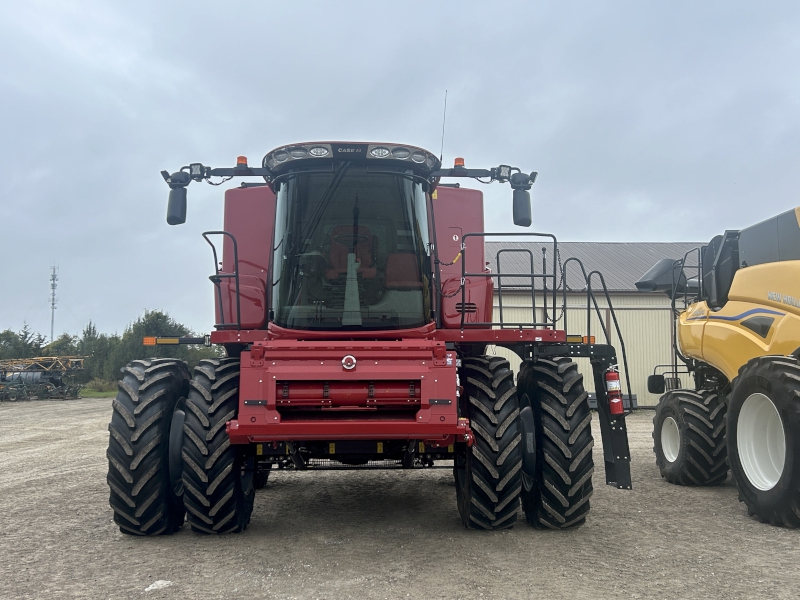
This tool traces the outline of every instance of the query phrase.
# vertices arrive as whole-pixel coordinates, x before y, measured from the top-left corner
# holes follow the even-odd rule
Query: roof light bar
[[[438,158],[424,149],[412,146],[388,144],[373,144],[354,142],[314,142],[306,144],[296,144],[279,147],[271,151],[264,157],[263,166],[270,171],[281,171],[298,160],[319,159],[376,160],[402,161],[412,163],[415,169],[423,168],[423,174],[437,170],[441,166]]]

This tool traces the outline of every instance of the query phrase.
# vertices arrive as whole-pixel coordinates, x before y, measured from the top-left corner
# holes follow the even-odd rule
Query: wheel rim
[[[664,456],[668,462],[675,462],[680,451],[681,436],[677,423],[673,417],[668,417],[662,422],[661,431],[661,445]]]
[[[737,422],[737,448],[744,472],[751,484],[759,490],[767,491],[775,487],[783,473],[785,463],[786,443],[782,420],[773,402],[764,394],[756,393],[749,396],[742,405]]]

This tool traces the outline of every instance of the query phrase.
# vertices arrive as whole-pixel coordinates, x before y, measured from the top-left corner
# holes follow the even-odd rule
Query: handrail
[[[532,293],[535,293],[535,279],[541,279],[545,282],[548,278],[553,279],[553,306],[555,306],[557,297],[556,274],[557,240],[553,234],[543,233],[495,233],[480,232],[476,233],[467,233],[462,236],[461,243],[461,258],[462,262],[461,285],[461,304],[463,308],[466,304],[466,277],[480,277],[489,278],[498,277],[498,293],[502,294],[500,282],[502,277],[530,278]],[[541,274],[535,274],[533,267],[530,274],[526,274],[478,273],[467,273],[466,268],[467,260],[466,255],[467,237],[500,237],[522,237],[547,238],[551,240],[554,249],[553,256],[553,269],[552,274],[547,274],[546,270]],[[545,313],[543,323],[508,323],[504,325],[519,327],[548,327],[555,328],[555,322],[549,322]],[[464,328],[464,321],[465,311],[462,309],[460,326]],[[470,326],[487,325],[495,325],[491,323],[471,323]],[[532,318],[535,322],[535,311]],[[545,285],[545,295],[547,290]],[[501,321],[500,326],[504,326]]]
[[[526,249],[514,249],[502,249],[497,252],[496,256],[496,260],[498,280],[498,297],[501,327],[503,329],[503,316],[502,293],[503,289],[501,276],[502,272],[500,260],[502,253],[524,253],[529,255],[531,275],[535,273],[534,259],[532,250]],[[530,288],[532,305],[532,320],[536,320],[536,304],[534,278],[532,277],[530,286],[518,286],[516,287]]]
[[[615,329],[620,342],[620,347],[622,355],[625,372],[626,385],[629,397],[632,394],[630,382],[627,355],[625,344],[619,325],[603,275],[599,271],[595,270],[589,273],[588,280],[588,292],[594,300],[595,307],[597,308],[599,318],[599,309],[591,287],[592,276],[597,275],[600,280],[606,300],[608,304],[608,309],[614,323]],[[604,325],[603,327],[608,344],[611,345]]]
[[[225,231],[208,231],[202,233],[202,236],[211,247],[213,255],[215,268],[215,274],[209,277],[216,287],[219,301],[221,323],[214,324],[216,329],[232,329],[235,324],[237,330],[241,330],[240,291],[238,248],[237,240],[233,234]],[[220,273],[218,257],[215,245],[209,238],[208,235],[220,235],[229,237],[233,243],[234,259],[234,273]],[[236,323],[226,324],[221,287],[221,280],[225,278],[235,278],[236,294]]]
[[[580,259],[572,257],[563,262],[562,268],[562,283],[564,329],[567,330],[567,267],[570,262],[574,262],[579,266],[584,277],[587,294],[587,338],[591,341],[591,327],[592,305],[597,316],[607,344],[611,346],[611,339],[601,314],[599,305],[592,286],[592,280],[595,275],[599,278],[608,309],[614,324],[615,330],[619,339],[625,374],[627,392],[629,396],[632,394],[630,382],[626,348],[616,315],[604,277],[598,270],[591,271],[587,274],[585,267]]]

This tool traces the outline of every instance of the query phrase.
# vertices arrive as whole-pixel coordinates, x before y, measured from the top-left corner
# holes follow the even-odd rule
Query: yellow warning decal
[[[329,454],[335,454],[336,450],[335,449],[335,443],[329,443],[329,450],[328,448]]]
[[[448,447],[448,453],[454,453],[454,444],[450,444]]]
[[[263,455],[263,445],[261,444],[257,444],[256,447],[256,454],[259,455]]]
[[[377,453],[383,453],[384,449],[383,448],[383,443],[381,442],[377,442]]]
[[[435,200],[437,199],[437,194],[438,190],[434,190],[432,194],[431,193],[431,198]]]
[[[425,446],[424,442],[419,442],[419,451],[420,453],[424,453],[425,451]]]

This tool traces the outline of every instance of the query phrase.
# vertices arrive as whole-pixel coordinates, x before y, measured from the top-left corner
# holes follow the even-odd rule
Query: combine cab
[[[655,454],[663,478],[680,485],[716,485],[726,480],[729,468],[748,512],[765,522],[800,528],[800,286],[800,209],[795,209],[741,231],[727,231],[679,260],[662,259],[635,284],[642,291],[663,291],[672,297],[676,332],[672,365],[660,365],[648,380],[649,392],[662,394],[654,420]],[[682,380],[692,377],[694,386],[684,390]]]
[[[433,154],[411,146],[361,143],[311,143],[282,147],[266,154],[261,167],[250,167],[242,156],[234,168],[215,169],[196,163],[164,177],[171,188],[167,219],[173,225],[185,222],[187,185],[217,177],[262,177],[226,192],[224,230],[203,233],[213,252],[216,325],[206,342],[224,346],[226,358],[202,361],[191,375],[183,362],[170,359],[135,361],[125,367],[110,426],[108,479],[116,522],[124,533],[143,535],[174,532],[187,518],[194,531],[212,534],[243,531],[250,520],[254,495],[274,469],[316,470],[326,468],[452,468],[456,482],[458,510],[466,528],[508,529],[517,520],[520,503],[531,526],[561,529],[581,525],[588,514],[593,472],[591,417],[587,394],[573,356],[592,358],[608,484],[630,489],[629,453],[615,348],[566,333],[564,274],[555,237],[543,234],[484,234],[482,193],[443,180],[472,178],[511,184],[515,224],[531,225],[530,191],[536,176],[505,165],[490,169],[467,169],[460,158],[452,169],[443,169]],[[491,235],[526,236],[549,243],[549,254],[526,275],[505,276],[484,261],[484,239]],[[493,295],[504,285],[531,290],[534,318],[528,323],[493,323]],[[486,354],[489,345],[506,347],[524,359],[516,382],[506,359]],[[153,338],[148,343],[204,343],[202,338]],[[592,283],[603,282],[600,274],[587,273],[587,303],[593,302]]]

